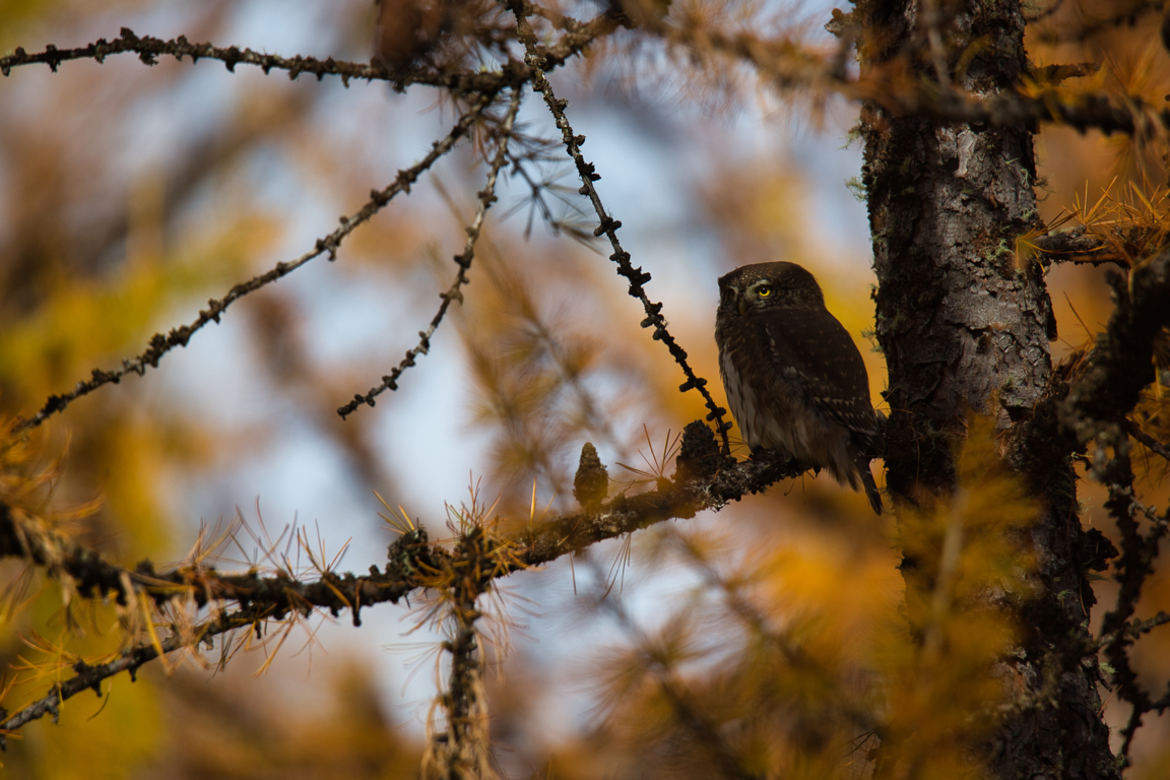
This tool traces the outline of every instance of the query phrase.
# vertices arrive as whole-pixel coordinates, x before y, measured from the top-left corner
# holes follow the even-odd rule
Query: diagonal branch
[[[1164,442],[1159,441],[1140,428],[1137,424],[1131,423],[1127,428],[1128,433],[1148,449],[1168,461],[1170,461],[1170,445]]]
[[[0,750],[4,747],[7,736],[21,727],[50,714],[55,721],[59,717],[60,704],[85,690],[93,690],[100,696],[101,682],[122,672],[128,672],[133,677],[139,668],[161,656],[188,647],[192,647],[215,636],[241,627],[255,625],[260,618],[254,608],[242,608],[223,613],[196,626],[189,637],[177,631],[157,644],[147,643],[136,645],[121,652],[111,661],[92,665],[80,660],[73,664],[75,676],[51,686],[47,694],[9,716],[0,708]]]
[[[16,424],[15,431],[36,427],[52,415],[65,409],[75,400],[108,384],[117,384],[124,377],[132,373],[142,376],[148,367],[154,368],[165,354],[177,347],[184,347],[195,333],[210,322],[218,322],[224,311],[237,300],[289,274],[322,254],[334,260],[340,243],[357,227],[367,221],[399,194],[408,191],[422,173],[453,148],[458,140],[468,133],[495,96],[494,91],[477,100],[460,118],[445,136],[432,144],[431,150],[411,167],[400,171],[394,181],[382,189],[371,191],[368,201],[355,214],[340,217],[340,226],[317,241],[312,249],[291,260],[278,263],[271,269],[233,287],[221,298],[209,300],[208,304],[191,323],[170,330],[167,334],[157,333],[151,337],[147,349],[135,357],[123,360],[120,368],[110,370],[94,369],[89,379],[80,381],[69,393],[51,395],[35,415]]]
[[[376,397],[386,390],[396,390],[398,379],[405,370],[415,364],[417,356],[428,354],[431,339],[444,318],[451,302],[456,300],[462,303],[462,288],[469,280],[467,275],[472,263],[476,244],[479,238],[487,210],[496,201],[495,190],[498,175],[507,158],[507,150],[520,104],[521,92],[517,87],[512,90],[512,100],[498,137],[496,154],[491,162],[484,189],[478,193],[479,204],[475,217],[465,230],[467,237],[462,253],[453,257],[458,269],[453,281],[446,291],[440,294],[442,301],[426,330],[420,331],[418,343],[407,351],[405,356],[389,374],[383,376],[380,384],[372,388],[364,395],[356,394],[352,400],[337,409],[338,414],[344,419],[363,404],[374,406]]]
[[[640,267],[633,266],[630,254],[623,249],[617,236],[621,223],[608,214],[593,183],[601,178],[593,164],[585,160],[580,150],[586,137],[575,133],[565,114],[567,101],[557,98],[545,73],[535,33],[527,18],[530,5],[526,0],[506,0],[517,19],[517,37],[525,46],[525,62],[532,71],[533,88],[540,91],[560,131],[566,150],[576,167],[582,183],[579,193],[588,197],[599,219],[594,235],[607,237],[613,250],[610,259],[617,265],[618,273],[629,281],[628,294],[640,301],[647,316],[640,322],[643,328],[653,328],[653,338],[664,343],[687,380],[678,387],[681,392],[694,389],[700,393],[708,410],[707,419],[716,422],[717,433],[722,437],[724,453],[729,450],[728,431],[732,424],[724,418],[725,410],[716,404],[706,386],[707,380],[696,375],[687,360],[687,354],[670,333],[661,312],[663,303],[650,301],[643,286],[652,276]]]

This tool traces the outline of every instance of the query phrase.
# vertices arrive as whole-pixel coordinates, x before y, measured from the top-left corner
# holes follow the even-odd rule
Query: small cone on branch
[[[675,479],[684,480],[712,476],[725,464],[725,459],[718,447],[714,432],[699,419],[688,424],[684,429],[679,453],[676,459]]]
[[[574,480],[574,496],[584,509],[588,511],[595,511],[606,497],[608,490],[608,474],[606,466],[601,462],[596,449],[591,442],[585,442],[582,447],[579,459],[579,465]]]

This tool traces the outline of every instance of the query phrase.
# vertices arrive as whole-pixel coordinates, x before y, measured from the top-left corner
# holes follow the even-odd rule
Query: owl
[[[881,498],[869,469],[869,461],[879,448],[879,419],[870,402],[867,373],[859,351],[845,328],[826,308],[820,287],[811,273],[797,263],[771,262],[743,266],[719,278],[720,298],[715,331],[721,374],[731,411],[746,442],[753,449],[771,449],[791,456],[808,467],[827,469],[836,480],[856,490],[862,484],[875,512],[881,514]]]

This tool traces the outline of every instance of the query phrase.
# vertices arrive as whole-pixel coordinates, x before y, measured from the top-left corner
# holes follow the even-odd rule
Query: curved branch
[[[1116,307],[1104,332],[1099,335],[1095,347],[1087,353],[1077,353],[1058,370],[1052,386],[1033,412],[1031,420],[1020,429],[1015,448],[1021,467],[1042,474],[1052,463],[1061,463],[1071,454],[1082,450],[1088,442],[1108,427],[1115,429],[1110,438],[1122,437],[1129,426],[1123,421],[1138,401],[1140,392],[1154,379],[1153,348],[1155,337],[1170,321],[1170,250],[1168,245],[1153,257],[1133,268],[1128,283],[1114,271],[1108,277],[1115,290]]]

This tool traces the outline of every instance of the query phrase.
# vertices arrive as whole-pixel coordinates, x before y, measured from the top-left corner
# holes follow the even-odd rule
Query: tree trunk
[[[1033,260],[1018,264],[1014,244],[1018,235],[1038,226],[1032,134],[1030,127],[957,124],[932,119],[931,102],[947,100],[950,88],[988,97],[1013,89],[1028,66],[1023,45],[1024,21],[1018,0],[946,3],[947,15],[937,13],[942,1],[857,0],[853,29],[863,31],[859,47],[863,75],[912,84],[912,102],[901,105],[869,103],[863,109],[864,171],[879,291],[876,296],[876,332],[888,363],[890,420],[887,462],[889,492],[902,503],[944,496],[955,488],[955,446],[964,436],[966,417],[972,410],[994,415],[1007,440],[1032,417],[1053,381],[1049,342],[1056,332],[1041,270]],[[1037,561],[1037,595],[1030,603],[1015,606],[1024,637],[1017,656],[1004,661],[1005,680],[1013,692],[1013,710],[985,750],[984,761],[995,776],[1009,778],[1105,778],[1118,776],[1101,718],[1096,666],[1080,662],[1090,640],[1086,625],[1092,598],[1077,553],[1081,531],[1076,511],[1074,475],[1065,452],[1049,458],[1031,457],[1019,447],[1010,449],[1011,465],[1023,474],[1044,507],[1029,538]],[[908,587],[931,587],[914,568],[903,567]]]

